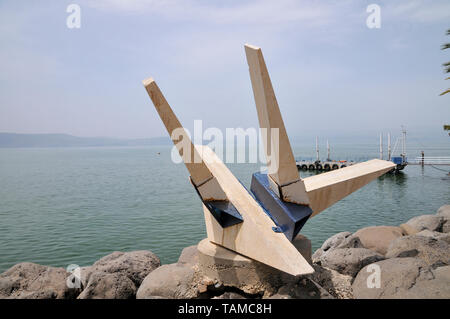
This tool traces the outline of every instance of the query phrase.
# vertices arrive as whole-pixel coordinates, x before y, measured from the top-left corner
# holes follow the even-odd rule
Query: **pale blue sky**
[[[444,32],[450,27],[450,1],[358,1],[348,0],[326,1],[220,1],[175,0],[19,1],[0,1],[0,132],[37,133],[66,133],[81,136],[103,136],[131,138],[165,136],[165,131],[141,83],[144,78],[153,76],[183,124],[192,129],[194,119],[204,119],[204,127],[253,127],[258,125],[243,44],[249,43],[262,47],[289,136],[348,134],[384,131],[398,132],[403,123],[410,132],[426,132],[431,136],[445,136],[441,126],[450,120],[450,95],[438,96],[450,83],[445,78],[441,64],[450,60],[450,51],[440,51],[440,46],[450,39]],[[66,24],[66,8],[71,2],[81,6],[81,29],[67,29]],[[369,29],[366,25],[366,6],[372,3],[381,5],[381,29]]]

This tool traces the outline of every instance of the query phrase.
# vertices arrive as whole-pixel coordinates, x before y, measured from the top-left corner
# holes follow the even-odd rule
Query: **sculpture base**
[[[297,279],[293,276],[227,249],[211,242],[207,238],[200,241],[197,247],[198,251],[198,263],[200,272],[207,277],[214,281],[217,285],[221,285],[238,288],[244,292],[250,294],[275,293],[278,287]],[[311,263],[311,242],[304,236],[298,235],[292,244],[296,247],[309,263]]]

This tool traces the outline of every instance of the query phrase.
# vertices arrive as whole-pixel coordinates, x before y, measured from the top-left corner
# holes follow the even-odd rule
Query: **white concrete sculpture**
[[[284,124],[265,63],[261,49],[250,45],[244,45],[247,58],[260,127],[269,130],[278,128],[278,153],[272,155],[271,138],[264,140],[265,154],[275,160],[270,163],[278,168],[269,174],[255,173],[252,180],[251,193],[242,185],[210,148],[192,143],[155,82],[152,78],[142,81],[158,113],[174,143],[178,149],[190,174],[191,182],[202,200],[208,238],[213,243],[292,275],[310,274],[314,271],[311,266],[294,246],[292,242],[307,220],[396,166],[391,162],[376,159],[302,179],[299,174]],[[188,147],[180,148],[181,144]],[[173,134],[176,129],[178,134]]]

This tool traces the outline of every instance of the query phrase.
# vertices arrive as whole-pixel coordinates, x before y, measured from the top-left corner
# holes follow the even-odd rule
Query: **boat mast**
[[[391,159],[391,137],[389,132],[388,134],[388,161],[392,160]]]
[[[330,161],[330,148],[328,138],[327,141],[327,161]]]
[[[316,160],[319,161],[319,153],[318,140],[318,136],[316,136]]]
[[[402,153],[401,155],[403,159],[403,161],[406,161],[406,130],[403,125],[402,128],[402,136],[403,134],[402,141]]]

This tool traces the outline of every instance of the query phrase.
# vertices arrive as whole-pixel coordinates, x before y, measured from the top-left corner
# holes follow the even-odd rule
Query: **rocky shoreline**
[[[349,299],[358,298],[450,298],[450,205],[444,205],[434,214],[415,217],[400,226],[376,226],[363,228],[354,233],[342,232],[331,237],[311,256],[311,244],[305,236],[298,239],[300,252],[314,265],[315,273],[310,275],[294,277],[244,257],[227,257],[228,251],[224,249],[214,258],[204,252],[209,249],[207,241],[185,248],[182,252],[177,263],[161,265],[159,258],[150,251],[115,252],[100,259],[91,266],[83,267],[70,274],[63,268],[50,267],[27,262],[17,264],[0,275],[0,298],[61,299],[107,299],[206,298],[235,299],[240,298],[328,298]]]

